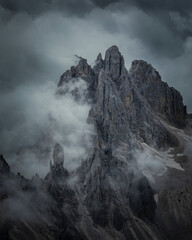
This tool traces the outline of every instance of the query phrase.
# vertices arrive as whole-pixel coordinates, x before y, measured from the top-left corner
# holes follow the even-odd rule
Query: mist
[[[4,108],[0,110],[3,112],[8,109],[9,119],[18,122],[13,124],[10,122],[10,126],[12,124],[12,128],[3,129],[1,132],[1,138],[5,140],[1,146],[1,151],[5,153],[6,158],[10,164],[14,172],[19,171],[27,177],[31,177],[37,172],[42,178],[49,172],[49,162],[52,158],[53,145],[58,142],[64,147],[65,159],[64,166],[70,171],[74,170],[80,165],[82,160],[85,159],[87,150],[91,144],[91,140],[93,133],[93,127],[87,123],[88,114],[91,107],[85,100],[84,97],[87,87],[86,82],[78,78],[76,82],[70,83],[65,85],[62,90],[65,91],[65,95],[57,94],[57,86],[51,82],[49,82],[37,87],[33,86],[25,86],[17,88],[14,92],[11,92],[10,101],[8,102],[5,101]],[[75,89],[81,97],[77,102],[71,92]],[[15,105],[15,108],[11,109],[12,105]]]

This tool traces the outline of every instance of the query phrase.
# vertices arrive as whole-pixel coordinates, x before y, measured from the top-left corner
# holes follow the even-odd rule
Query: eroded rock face
[[[180,141],[164,126],[163,121],[184,127],[186,111],[179,93],[162,81],[157,71],[150,65],[143,61],[134,61],[129,72],[125,67],[124,60],[117,46],[113,46],[106,51],[104,59],[100,53],[93,68],[88,64],[86,59],[80,58],[78,65],[72,67],[61,76],[58,86],[59,90],[69,82],[80,79],[86,82],[88,89],[87,99],[92,104],[87,121],[94,126],[94,133],[93,146],[86,160],[76,171],[69,173],[64,166],[64,150],[58,142],[54,147],[53,154],[53,161],[50,165],[50,170],[44,180],[36,176],[30,181],[22,178],[23,191],[33,192],[33,196],[39,196],[39,191],[49,199],[45,206],[38,206],[38,199],[33,207],[37,212],[39,222],[43,229],[43,235],[38,225],[32,227],[33,233],[31,239],[36,239],[35,234],[41,239],[83,239],[104,239],[111,240],[116,239],[147,240],[154,239],[161,240],[165,239],[167,228],[163,231],[156,223],[156,203],[154,199],[154,191],[138,165],[136,158],[135,151],[141,148],[143,142],[158,149],[178,146]],[[10,171],[2,158],[0,162],[0,171]],[[76,183],[70,185],[70,178],[77,178]],[[165,208],[163,214],[169,214],[170,208]],[[169,201],[167,195],[163,193],[160,198],[166,195],[165,204]],[[26,226],[26,231],[31,232],[30,228]],[[18,226],[21,229],[23,223]],[[65,92],[57,91],[61,94]],[[184,204],[182,210],[186,208]],[[187,209],[191,209],[190,205]]]
[[[53,165],[51,160],[50,162],[50,171],[46,177],[45,180],[49,182],[47,183],[52,183],[54,181],[64,181],[67,176],[69,175],[68,171],[64,168],[64,151],[62,146],[58,143],[56,143],[54,147],[53,154]]]
[[[97,58],[95,62],[95,66],[93,68],[94,72],[97,73],[102,69],[104,68],[104,61],[100,52],[98,56],[97,57]]]
[[[0,173],[3,174],[9,174],[10,172],[10,168],[6,161],[5,160],[3,156],[4,155],[0,155]]]
[[[124,66],[124,59],[119,50],[117,46],[112,46],[106,51],[105,56],[104,68],[107,73],[109,74],[112,79],[116,80],[123,74]]]
[[[147,219],[153,223],[155,216],[156,205],[153,196],[153,192],[147,180],[138,169],[134,156],[134,149],[139,148],[137,141],[143,142],[160,148],[175,147],[179,145],[179,142],[175,136],[165,128],[161,121],[167,121],[171,124],[181,127],[185,126],[186,110],[183,104],[181,95],[175,89],[171,88],[161,80],[159,73],[150,65],[143,61],[134,61],[129,72],[127,70],[124,65],[124,59],[119,50],[116,46],[113,46],[106,51],[104,61],[100,53],[98,56],[92,71],[84,71],[84,79],[88,80],[90,94],[89,95],[93,100],[93,105],[89,114],[88,121],[94,125],[96,134],[94,145],[94,149],[89,159],[82,168],[84,186],[82,190],[86,197],[86,206],[91,215],[93,222],[101,227],[111,226],[123,234],[120,239],[124,237],[132,239],[152,239],[156,238],[165,239],[157,229],[151,227],[152,232],[147,237],[138,233],[145,231],[146,226],[144,222],[137,222],[130,220],[135,217],[142,219]],[[81,76],[81,72],[77,71],[77,76]],[[132,228],[126,227],[131,223]]]
[[[76,66],[72,66],[70,70],[67,70],[60,78],[60,82],[59,80],[58,86],[63,86],[61,85],[68,81],[72,78],[75,78],[80,77],[85,80],[88,81],[90,81],[92,77],[93,78],[95,74],[93,70],[89,64],[88,64],[86,59],[80,58],[78,65],[75,67]]]
[[[56,143],[54,147],[53,156],[53,162],[54,166],[57,166],[62,165],[63,167],[64,161],[64,154],[63,147],[58,143]]]
[[[151,65],[144,61],[140,60],[133,61],[129,72],[132,80],[134,84],[136,84],[140,93],[147,101],[155,112],[156,112],[167,118],[169,122],[179,127],[184,127],[186,123],[186,108],[183,104],[183,100],[182,97],[178,91],[172,87],[169,87],[167,83],[163,82],[159,74]]]
[[[153,192],[147,180],[137,168],[136,162],[134,159],[134,149],[138,149],[137,140],[160,147],[176,146],[179,144],[177,139],[165,128],[157,114],[157,110],[151,103],[147,93],[145,96],[141,90],[145,88],[139,85],[137,80],[137,74],[142,79],[141,83],[145,82],[146,75],[149,75],[146,85],[150,88],[152,82],[162,85],[170,92],[169,86],[163,83],[158,73],[154,70],[149,70],[144,61],[141,65],[143,66],[142,75],[140,68],[136,67],[128,72],[124,65],[124,59],[116,46],[113,46],[106,51],[104,61],[99,53],[93,71],[84,71],[84,80],[91,79],[88,83],[91,90],[89,95],[93,99],[93,105],[89,114],[88,121],[95,125],[96,137],[94,144],[95,148],[84,170],[86,177],[85,188],[86,200],[86,204],[94,222],[102,227],[108,226],[116,213],[119,223],[113,221],[114,227],[122,231],[125,227],[127,223],[126,216],[130,219],[134,215],[140,218],[147,219],[153,221],[155,213],[155,204],[153,196]],[[161,112],[162,116],[172,123],[166,112]],[[77,70],[76,76],[82,76],[81,71]],[[124,212],[122,212],[122,206],[124,206]],[[129,232],[129,236],[134,237]],[[149,68],[153,69],[151,65]]]

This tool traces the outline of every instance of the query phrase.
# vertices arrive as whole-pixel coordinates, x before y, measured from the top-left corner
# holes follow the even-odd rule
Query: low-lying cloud
[[[7,119],[10,119],[9,128],[5,128],[1,130],[1,139],[5,140],[1,143],[1,152],[5,153],[7,159],[13,167],[12,171],[19,171],[26,176],[29,177],[37,173],[41,176],[45,176],[48,171],[49,162],[52,158],[52,152],[54,144],[58,142],[64,147],[65,157],[65,167],[70,170],[76,169],[80,164],[82,159],[86,157],[86,150],[90,147],[93,130],[91,125],[87,124],[87,119],[90,108],[90,106],[85,100],[83,96],[86,94],[87,86],[84,80],[78,79],[72,80],[74,84],[69,83],[63,86],[62,90],[66,92],[63,95],[56,93],[56,85],[50,82],[38,87],[32,86],[27,86],[18,88],[13,92],[11,92],[10,101],[6,101],[8,94],[5,95],[4,103],[4,107],[1,111],[1,114],[8,114]],[[71,92],[75,90],[80,99],[77,102]],[[15,108],[12,107],[14,104]]]

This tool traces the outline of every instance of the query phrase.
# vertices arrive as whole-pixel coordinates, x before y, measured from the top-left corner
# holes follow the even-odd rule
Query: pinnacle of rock
[[[103,59],[102,58],[102,54],[100,52],[97,57],[96,61],[102,61]]]
[[[4,158],[3,155],[0,155],[0,173],[4,174],[8,174],[10,171],[10,167]]]
[[[102,56],[100,52],[96,59],[94,68],[93,68],[95,72],[99,72],[102,68],[103,70],[104,64],[104,59],[103,61]]]
[[[117,46],[112,46],[106,51],[105,56],[105,70],[109,72],[110,72],[111,76],[115,79],[119,78],[121,75],[122,70],[124,67],[124,59],[119,50]]]
[[[63,165],[64,163],[64,154],[63,147],[58,143],[56,143],[54,147],[53,156],[53,165],[56,166]]]

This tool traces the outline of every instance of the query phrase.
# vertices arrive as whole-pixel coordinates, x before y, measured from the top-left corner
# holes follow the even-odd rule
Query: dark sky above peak
[[[129,68],[133,60],[138,59],[142,59],[151,63],[159,72],[163,80],[181,92],[188,109],[188,112],[192,112],[192,32],[192,1],[186,0],[154,0],[51,0],[0,0],[0,111],[0,135],[3,136],[14,134],[14,130],[18,128],[27,118],[23,109],[28,109],[30,100],[31,92],[50,82],[57,83],[61,74],[77,61],[75,55],[81,56],[88,59],[89,64],[93,64],[99,52],[104,54],[106,49],[113,45],[117,45],[124,56],[127,68]]]
[[[181,92],[190,111],[192,110],[191,103],[191,94],[188,90],[191,88],[192,32],[192,2],[187,0],[167,0],[163,1],[141,0],[60,0],[0,0],[0,28],[1,32],[0,45],[0,85],[2,90],[9,89],[13,89],[24,83],[39,84],[48,79],[56,79],[61,73],[74,62],[73,56],[77,54],[81,55],[93,63],[95,55],[99,52],[103,53],[110,45],[117,44],[125,57],[128,68],[131,61],[138,58],[150,61],[159,71],[163,77],[163,79],[176,88]]]

